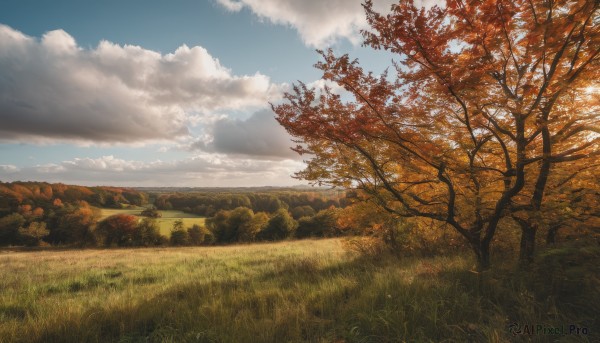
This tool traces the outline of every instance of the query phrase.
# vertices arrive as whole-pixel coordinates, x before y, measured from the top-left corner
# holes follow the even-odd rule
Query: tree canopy
[[[600,35],[599,1],[507,0],[461,1],[447,0],[444,6],[420,7],[413,1],[400,1],[387,15],[374,12],[371,0],[363,4],[370,29],[363,32],[364,44],[376,50],[383,49],[397,55],[391,71],[378,76],[364,70],[347,55],[337,56],[330,50],[321,52],[323,60],[315,65],[323,72],[323,79],[344,89],[340,95],[328,87],[318,90],[299,83],[285,96],[286,102],[273,107],[279,121],[300,143],[294,150],[311,156],[306,168],[297,177],[325,184],[361,189],[363,197],[398,217],[419,217],[452,227],[468,241],[476,255],[480,269],[488,268],[490,245],[502,219],[515,220],[522,226],[521,254],[524,260],[530,260],[548,181],[556,168],[578,170],[583,162],[599,155],[598,94]]]

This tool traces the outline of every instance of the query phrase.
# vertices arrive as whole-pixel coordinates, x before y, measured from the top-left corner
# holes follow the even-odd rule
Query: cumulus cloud
[[[330,45],[339,39],[346,39],[356,45],[361,41],[359,30],[367,27],[364,11],[361,5],[363,0],[278,0],[217,0],[219,4],[231,11],[239,11],[245,7],[262,19],[265,19],[275,24],[289,25],[297,30],[305,44],[316,47],[322,47]],[[391,4],[399,2],[396,0],[374,0],[374,8],[380,12],[389,11]]]
[[[260,74],[236,76],[202,47],[182,46],[172,53],[163,54],[136,46],[121,46],[104,40],[94,49],[81,48],[69,34],[61,30],[50,31],[37,40],[0,23],[0,130],[0,140],[24,142],[63,141],[129,143],[151,140],[168,140],[190,134],[187,126],[199,121],[198,117],[216,112],[262,107],[280,92],[267,76]]]
[[[195,142],[191,146],[191,150],[200,150],[204,151],[236,155],[243,155],[263,157],[288,158],[298,158],[298,154],[290,149],[293,144],[291,137],[279,123],[275,120],[273,111],[267,110],[262,110],[255,113],[248,118],[244,120],[224,118],[215,122],[210,129],[210,134]]]
[[[302,168],[302,162],[286,159],[275,161],[267,159],[231,158],[226,155],[200,152],[193,157],[174,161],[159,161],[147,162],[121,159],[113,156],[104,156],[97,158],[77,158],[62,162],[21,168],[17,170],[0,166],[0,179],[6,181],[29,180],[74,183],[85,185],[169,186],[219,186],[228,187],[251,186],[282,186],[298,184],[297,180],[291,179],[290,175]]]

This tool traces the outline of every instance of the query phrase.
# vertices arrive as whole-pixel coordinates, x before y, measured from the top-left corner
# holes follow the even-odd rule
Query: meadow
[[[64,250],[27,251],[4,249],[0,254],[0,342],[403,342],[483,342],[532,341],[591,342],[597,339],[598,274],[586,276],[593,284],[572,284],[577,290],[542,299],[530,289],[534,280],[552,284],[552,277],[545,274],[544,267],[528,273],[497,267],[483,277],[469,271],[474,262],[471,258],[460,256],[397,259],[389,256],[369,258],[344,250],[340,239],[328,239],[217,247]],[[536,335],[517,337],[511,335],[507,328],[513,322],[553,326],[575,324],[593,331],[587,335],[555,336]],[[598,250],[577,249],[583,260],[592,260],[588,264],[597,271]],[[541,261],[561,261],[565,257],[555,252]]]
[[[197,215],[176,210],[159,210],[162,216],[162,217],[156,219],[160,229],[160,233],[168,238],[175,221],[182,220],[185,228],[190,228],[195,224],[203,226],[205,218]],[[114,209],[110,208],[100,208],[101,214],[100,221],[110,216],[118,214],[127,214],[136,216],[140,218],[144,218],[139,214],[146,208],[140,207],[133,208]]]

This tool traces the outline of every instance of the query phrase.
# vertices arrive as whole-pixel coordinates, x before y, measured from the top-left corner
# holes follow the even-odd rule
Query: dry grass
[[[548,321],[548,325],[566,321],[567,315],[556,309],[553,315],[546,315],[548,308],[532,298],[514,276],[497,277],[505,272],[492,273],[482,285],[469,270],[472,260],[460,256],[431,258],[426,260],[407,259],[400,261],[391,258],[367,259],[344,251],[339,240],[330,239],[218,247],[186,248],[164,248],[46,251],[28,252],[3,250],[0,254],[0,342],[359,342],[446,341],[450,342],[483,341],[502,342],[512,340],[506,328],[511,321]],[[578,325],[591,325],[587,317],[571,318]],[[533,341],[543,341],[548,337],[533,337]]]

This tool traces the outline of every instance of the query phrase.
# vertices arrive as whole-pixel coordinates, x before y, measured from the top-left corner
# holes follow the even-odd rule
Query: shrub
[[[146,209],[141,212],[141,216],[143,216],[151,218],[158,218],[162,217],[162,214],[155,208],[150,208]]]

